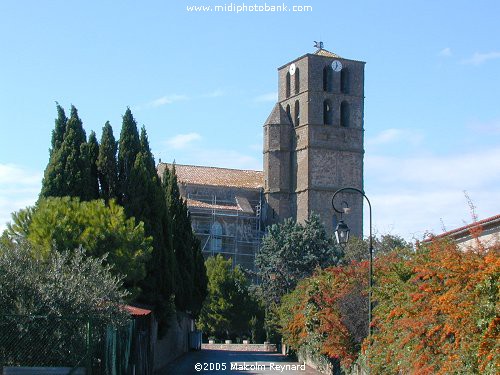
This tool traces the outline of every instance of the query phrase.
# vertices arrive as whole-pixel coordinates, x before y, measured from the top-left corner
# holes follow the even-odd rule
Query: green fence
[[[79,372],[84,368],[86,374],[101,374],[108,375],[127,374],[131,372],[129,367],[134,323],[132,320],[128,326],[118,329],[111,327],[97,327],[92,324],[92,320],[76,317],[57,317],[35,316],[3,315],[0,319],[0,371],[5,367],[61,367],[70,368],[69,374]]]

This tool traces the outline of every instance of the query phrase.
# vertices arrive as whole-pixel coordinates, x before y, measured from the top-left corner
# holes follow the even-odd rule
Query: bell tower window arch
[[[287,72],[286,77],[286,96],[287,98],[290,97],[291,91],[291,77],[289,72]]]

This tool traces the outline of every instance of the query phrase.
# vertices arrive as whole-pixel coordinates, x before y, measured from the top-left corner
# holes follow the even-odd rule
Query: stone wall
[[[192,320],[186,313],[178,312],[173,315],[168,323],[169,327],[164,337],[157,340],[155,348],[154,362],[154,369],[157,370],[163,367],[181,355],[189,351],[189,333],[194,329]]]
[[[277,350],[276,345],[268,343],[260,344],[228,344],[216,343],[214,344],[202,344],[202,350],[215,350],[238,351],[248,351],[269,352],[276,352]]]

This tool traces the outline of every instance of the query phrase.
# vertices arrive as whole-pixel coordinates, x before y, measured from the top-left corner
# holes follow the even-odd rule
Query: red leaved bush
[[[283,298],[280,313],[284,341],[295,350],[304,350],[312,354],[322,355],[339,360],[344,367],[349,367],[356,359],[359,353],[362,340],[366,337],[368,330],[368,304],[367,297],[368,273],[368,262],[361,262],[342,267],[333,267],[320,271],[310,278],[304,279],[292,293]]]
[[[375,292],[378,306],[375,310],[375,330],[370,355],[372,370],[376,373],[410,372],[416,374],[479,373],[496,373],[499,359],[499,316],[498,282],[500,273],[499,245],[486,249],[480,245],[471,251],[460,251],[454,243],[446,240],[436,240],[418,250],[416,254],[406,259],[394,259],[392,254],[377,261],[377,286]]]

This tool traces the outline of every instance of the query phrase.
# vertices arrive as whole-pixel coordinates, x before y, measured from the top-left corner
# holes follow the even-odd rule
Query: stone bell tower
[[[363,172],[364,62],[345,59],[322,48],[323,44],[314,54],[307,54],[296,59],[278,69],[278,101],[264,125],[264,192],[267,204],[267,224],[279,222],[290,217],[302,223],[312,212],[319,214],[326,229],[331,233],[338,219],[331,205],[331,200],[334,192],[343,187],[354,187],[363,190]],[[354,193],[346,193],[336,198],[337,208],[344,200],[352,210],[344,219],[351,229],[353,235],[362,236],[363,209],[361,196]]]

